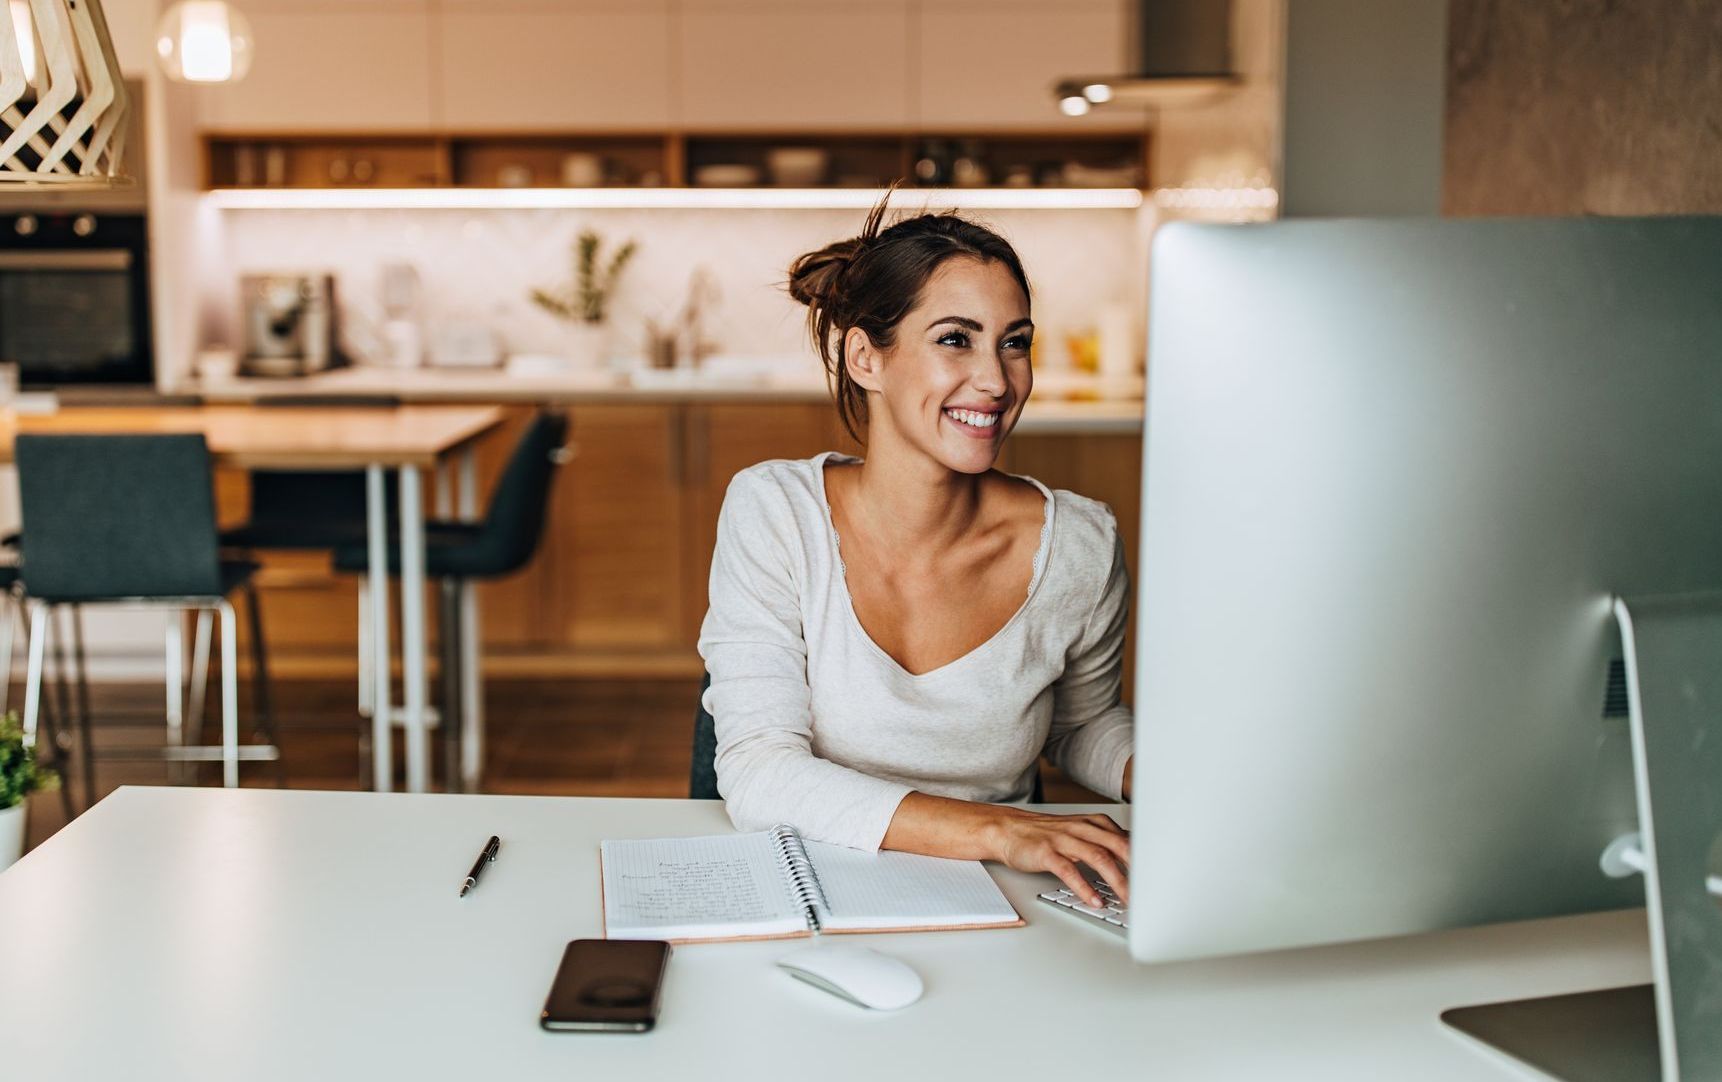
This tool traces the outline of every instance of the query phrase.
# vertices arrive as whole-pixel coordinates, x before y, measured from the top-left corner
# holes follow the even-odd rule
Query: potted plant
[[[34,791],[56,788],[60,780],[54,771],[38,763],[35,750],[25,746],[22,728],[15,713],[7,713],[0,721],[0,869],[6,868],[22,855],[25,835],[25,798]]]
[[[533,302],[570,325],[570,359],[581,365],[601,365],[609,361],[611,352],[607,322],[609,307],[621,274],[637,250],[637,244],[630,240],[617,249],[606,263],[601,255],[602,239],[595,231],[585,230],[578,234],[574,248],[574,279],[570,285],[559,291],[536,289],[529,294]]]

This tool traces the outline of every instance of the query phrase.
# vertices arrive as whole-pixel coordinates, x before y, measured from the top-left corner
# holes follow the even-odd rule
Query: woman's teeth
[[[989,428],[997,424],[999,415],[995,413],[955,409],[945,409],[945,414],[960,423],[978,428]]]

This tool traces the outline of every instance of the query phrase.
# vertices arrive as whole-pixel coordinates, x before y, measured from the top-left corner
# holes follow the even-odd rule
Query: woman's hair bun
[[[861,237],[853,237],[805,254],[796,259],[790,268],[787,288],[792,298],[810,308],[829,309],[838,296],[841,278],[863,249],[865,243]]]

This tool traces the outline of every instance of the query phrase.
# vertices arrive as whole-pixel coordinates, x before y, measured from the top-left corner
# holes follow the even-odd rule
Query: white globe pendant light
[[[223,0],[180,0],[165,11],[156,26],[156,56],[166,74],[176,80],[193,83],[225,83],[243,78],[251,65],[253,46],[252,30],[245,16]]]

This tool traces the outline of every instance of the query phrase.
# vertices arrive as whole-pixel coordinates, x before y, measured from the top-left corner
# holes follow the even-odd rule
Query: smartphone
[[[568,942],[541,1016],[542,1028],[555,1031],[597,1031],[644,1032],[653,1028],[658,1013],[662,983],[670,952],[670,944],[662,941],[585,939]]]

